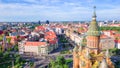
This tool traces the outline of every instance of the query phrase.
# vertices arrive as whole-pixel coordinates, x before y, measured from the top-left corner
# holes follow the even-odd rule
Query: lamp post
[[[14,68],[14,63],[13,56],[11,54],[10,56],[12,59],[12,68]]]
[[[12,68],[14,68],[14,60],[12,60]]]

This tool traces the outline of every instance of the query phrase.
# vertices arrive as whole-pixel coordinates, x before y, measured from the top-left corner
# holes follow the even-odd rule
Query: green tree
[[[4,56],[3,55],[2,46],[0,44],[0,57]]]
[[[21,62],[20,61],[20,57],[17,57],[15,61],[17,63]]]
[[[64,68],[68,68],[70,67],[66,64],[64,64]]]
[[[56,62],[52,60],[51,59],[50,66],[52,68],[54,68],[56,66]]]
[[[18,51],[18,45],[15,45],[14,47],[14,51]]]
[[[10,45],[11,39],[11,38],[7,38],[7,41]]]
[[[109,50],[112,57],[114,55],[119,55],[120,53],[120,49],[114,48]]]
[[[58,56],[56,60],[59,65],[61,65],[65,64],[65,60],[63,56]]]
[[[0,41],[4,40],[3,39],[3,36],[1,34],[0,36]]]
[[[58,56],[54,62],[52,59],[49,65],[49,68],[69,68],[68,64],[67,63],[67,62],[63,56]]]
[[[4,54],[4,58],[8,58],[9,56],[9,52],[6,51]]]

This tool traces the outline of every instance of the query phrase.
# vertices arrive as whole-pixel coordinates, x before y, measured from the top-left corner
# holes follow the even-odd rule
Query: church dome
[[[96,14],[94,9],[94,14],[92,18],[92,20],[89,26],[87,33],[88,36],[100,36],[99,26],[98,25],[96,19]],[[94,6],[94,8],[95,8],[95,7]]]

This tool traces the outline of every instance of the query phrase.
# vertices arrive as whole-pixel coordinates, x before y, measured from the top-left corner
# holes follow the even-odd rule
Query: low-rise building
[[[115,40],[115,47],[119,49],[120,49],[120,40]]]
[[[37,42],[25,41],[21,41],[23,42],[19,42],[18,46],[19,44],[19,52],[20,54],[24,54],[28,53],[26,54],[40,55],[47,55],[48,54],[58,47],[56,42],[54,45],[52,45],[46,42]]]

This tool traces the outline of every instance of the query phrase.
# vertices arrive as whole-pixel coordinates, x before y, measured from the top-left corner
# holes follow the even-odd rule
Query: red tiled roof
[[[51,31],[47,32],[45,34],[45,38],[48,42],[49,41],[50,44],[56,44],[57,40],[57,36],[56,36],[55,32]]]
[[[119,38],[120,38],[120,34],[115,34],[110,36],[114,38],[114,39]]]
[[[45,33],[45,38],[47,39],[51,39],[56,38],[56,36],[55,32],[51,31]]]
[[[46,42],[29,42],[29,41],[25,43],[25,46],[37,46],[46,45]]]
[[[38,30],[45,31],[45,27],[43,26],[38,26],[34,29]]]
[[[52,44],[56,44],[57,43],[57,39],[55,40],[49,40],[49,43]]]

